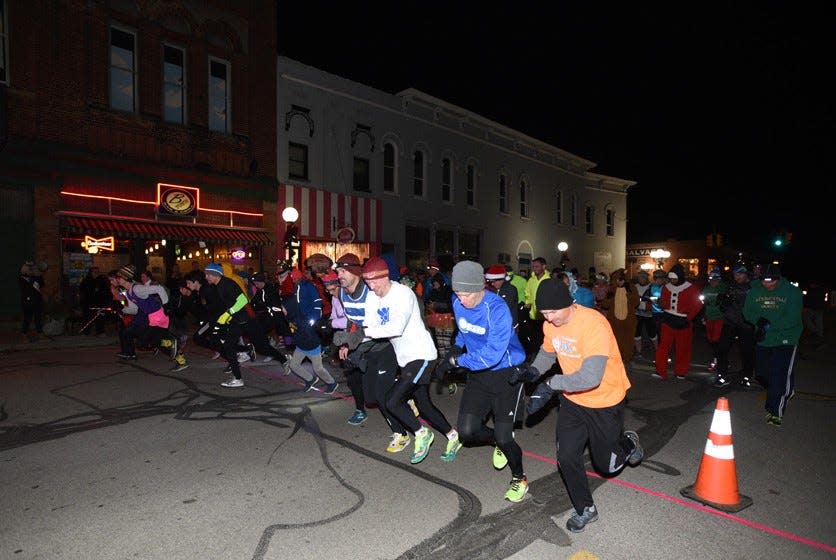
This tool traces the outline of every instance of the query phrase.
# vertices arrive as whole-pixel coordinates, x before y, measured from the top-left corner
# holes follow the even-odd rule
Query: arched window
[[[391,143],[388,142],[384,144],[383,183],[383,191],[389,193],[394,193],[398,190],[396,188],[397,182],[397,168],[396,147]]]

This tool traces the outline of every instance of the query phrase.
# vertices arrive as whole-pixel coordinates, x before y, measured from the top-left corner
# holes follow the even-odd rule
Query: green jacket
[[[770,347],[785,345],[797,345],[803,330],[802,317],[802,303],[803,297],[800,289],[792,284],[785,278],[780,278],[772,291],[764,288],[761,282],[753,282],[745,301],[743,312],[745,320],[755,325],[761,317],[769,321],[769,326],[764,339],[757,344]]]
[[[710,284],[706,285],[702,292],[704,308],[704,315],[706,320],[712,320],[723,319],[724,313],[720,308],[718,300],[718,296],[726,293],[728,289],[726,284],[724,282],[720,281],[715,287]]]

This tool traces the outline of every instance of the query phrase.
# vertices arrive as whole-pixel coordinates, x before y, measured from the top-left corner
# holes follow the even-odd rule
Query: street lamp
[[[284,246],[286,253],[287,263],[292,267],[296,252],[295,249],[298,245],[298,229],[295,223],[299,217],[299,213],[293,206],[288,206],[282,212],[282,218],[286,224],[286,228],[284,238]]]
[[[570,259],[567,252],[569,247],[568,243],[564,241],[560,241],[557,246],[558,250],[561,252],[560,265],[563,270],[567,269],[566,268],[566,264]]]
[[[663,265],[665,260],[670,257],[670,252],[666,250],[662,249],[656,249],[650,252],[650,256],[656,261],[656,265],[658,269],[663,269]]]

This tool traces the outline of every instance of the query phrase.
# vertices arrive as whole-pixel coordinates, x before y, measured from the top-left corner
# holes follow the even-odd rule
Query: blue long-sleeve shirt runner
[[[466,352],[457,359],[459,366],[474,371],[495,371],[518,365],[525,360],[525,352],[513,328],[511,314],[505,301],[495,293],[486,291],[481,302],[472,309],[465,308],[457,296],[453,296],[453,306],[458,332],[455,338],[455,345],[466,348]]]

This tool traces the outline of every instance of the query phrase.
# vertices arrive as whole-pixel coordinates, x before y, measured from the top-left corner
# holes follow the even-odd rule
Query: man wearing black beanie
[[[551,390],[560,391],[560,420],[557,427],[557,458],[574,510],[566,524],[568,531],[581,532],[586,524],[597,520],[598,513],[593,501],[584,466],[584,450],[588,441],[593,465],[609,476],[627,465],[637,466],[644,456],[637,433],[623,430],[623,424],[626,393],[630,385],[615,337],[606,317],[598,311],[575,304],[565,283],[556,279],[546,279],[539,285],[536,296],[536,305],[545,318],[543,343],[531,366],[527,380],[532,380],[552,367],[556,358],[564,375],[555,375],[540,384],[531,397],[548,395]]]

